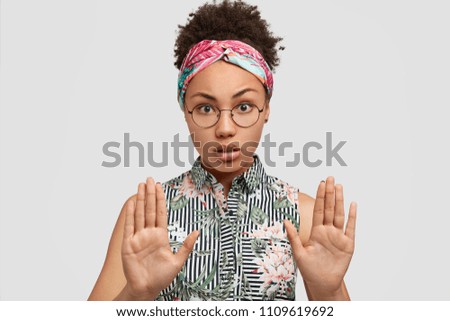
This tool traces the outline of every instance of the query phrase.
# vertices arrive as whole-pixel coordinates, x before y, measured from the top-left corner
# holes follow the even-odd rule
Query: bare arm
[[[127,202],[135,202],[136,198],[136,194],[127,199],[122,208],[113,231],[102,270],[88,299],[89,300],[112,300],[118,296],[124,288],[126,284],[126,279],[123,271],[121,255],[121,250],[125,220]],[[126,293],[122,293],[123,296]]]

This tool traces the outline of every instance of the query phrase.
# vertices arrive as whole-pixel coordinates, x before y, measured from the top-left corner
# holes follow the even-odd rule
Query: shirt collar
[[[259,186],[261,182],[268,183],[268,177],[265,171],[264,167],[257,154],[253,154],[253,158],[254,160],[251,166],[244,172],[238,176],[233,179],[233,184],[236,184],[243,189],[246,188],[248,192],[253,193]],[[195,186],[198,190],[202,190],[203,186],[207,181],[213,185],[217,183],[217,179],[209,172],[201,166],[201,158],[199,155],[192,167],[191,172],[192,179]]]

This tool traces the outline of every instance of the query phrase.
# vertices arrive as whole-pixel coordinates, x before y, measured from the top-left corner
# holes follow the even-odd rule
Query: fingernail
[[[325,180],[322,180],[320,181],[325,183]]]

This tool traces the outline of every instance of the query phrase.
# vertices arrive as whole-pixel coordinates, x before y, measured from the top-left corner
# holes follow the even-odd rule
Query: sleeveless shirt
[[[273,176],[267,174],[257,154],[253,154],[253,163],[246,171],[233,179],[227,200],[224,196],[224,187],[213,175],[202,167],[199,155],[190,170],[162,184],[165,194],[168,211],[168,233],[170,245],[174,253],[179,249],[187,235],[195,230],[199,230],[200,234],[191,253],[180,272],[168,287],[161,292],[155,300],[295,300],[296,266],[283,222],[284,219],[290,219],[298,229],[300,220],[298,197],[299,189]]]

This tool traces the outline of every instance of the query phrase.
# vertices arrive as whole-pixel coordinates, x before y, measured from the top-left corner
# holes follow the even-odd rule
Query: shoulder
[[[298,201],[297,197],[300,190],[295,186],[291,184],[286,181],[275,176],[266,175],[266,180],[263,184],[264,187],[274,192],[283,196],[287,196],[290,201],[292,202],[296,202]]]
[[[191,183],[192,184],[193,183],[192,178],[192,171],[188,170],[183,172],[178,175],[171,178],[165,181],[161,181],[161,185],[166,189],[177,189],[181,186]]]
[[[298,194],[299,203],[300,207],[313,207],[315,202],[315,199],[307,194],[303,193],[299,191]]]
[[[315,199],[307,194],[300,192],[300,189],[277,177],[268,175],[269,188],[286,194],[291,201],[296,203],[300,219],[300,235],[302,242],[308,241],[311,233],[313,213],[315,201]]]

